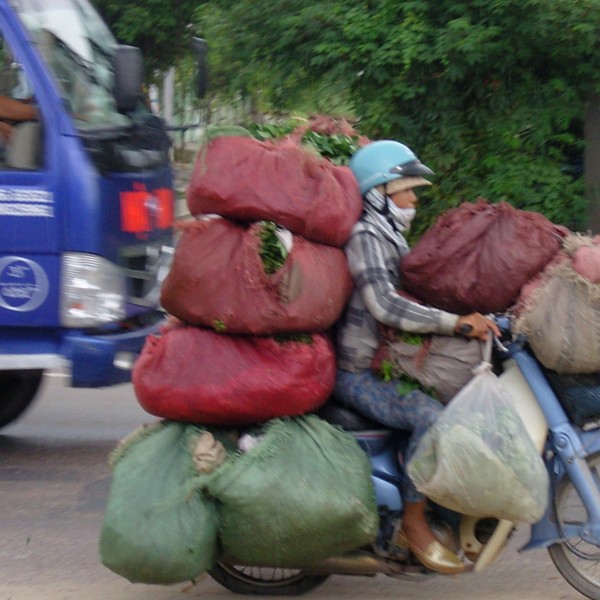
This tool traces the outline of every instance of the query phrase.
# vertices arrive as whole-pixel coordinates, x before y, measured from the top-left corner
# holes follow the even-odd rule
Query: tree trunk
[[[585,196],[588,207],[588,213],[587,226],[595,234],[600,232],[600,95],[594,95],[589,98],[586,108],[584,130],[585,149],[584,158]]]

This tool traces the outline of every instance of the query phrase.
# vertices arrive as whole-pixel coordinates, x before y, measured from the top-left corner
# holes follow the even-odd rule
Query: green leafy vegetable
[[[424,335],[405,331],[398,331],[396,334],[398,341],[401,341],[410,345],[421,346],[424,342]]]
[[[288,253],[285,247],[282,243],[277,235],[277,224],[271,221],[262,221],[258,234],[261,244],[259,251],[263,264],[264,269],[267,274],[272,274],[278,271],[283,265],[287,257]]]
[[[381,379],[386,382],[390,382],[394,377],[394,368],[392,362],[388,360],[383,360],[379,368],[379,372],[378,373]]]
[[[301,343],[311,345],[314,343],[313,336],[308,333],[280,333],[273,336],[276,341],[281,344],[292,342]]]
[[[354,153],[358,150],[358,137],[338,134],[326,135],[309,130],[303,135],[302,142],[304,146],[315,150],[321,156],[328,159],[333,163],[339,165],[346,164]]]
[[[400,396],[403,396],[416,390],[422,391],[435,399],[437,395],[433,389],[425,387],[416,380],[407,376],[406,374],[400,372],[396,369],[391,361],[387,360],[383,360],[380,365],[377,374],[383,381],[388,382],[395,380],[397,380],[397,391]]]
[[[225,332],[227,328],[226,324],[223,321],[216,319],[213,322],[213,327],[216,331],[220,333]]]

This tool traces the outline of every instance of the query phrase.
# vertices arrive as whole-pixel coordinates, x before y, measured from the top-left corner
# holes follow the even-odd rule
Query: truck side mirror
[[[125,45],[119,45],[115,54],[114,67],[114,95],[118,111],[122,113],[127,113],[133,111],[136,107],[138,103],[143,97],[143,59],[140,49],[136,47]]]
[[[206,95],[208,84],[207,43],[203,38],[195,37],[192,40],[192,49],[196,58],[197,63],[196,66],[197,71],[196,76],[196,94],[198,98],[202,98]]]

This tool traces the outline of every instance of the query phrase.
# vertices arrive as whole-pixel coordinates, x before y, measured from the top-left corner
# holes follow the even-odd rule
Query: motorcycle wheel
[[[311,575],[296,569],[273,568],[250,566],[232,565],[219,562],[209,571],[210,576],[221,585],[231,591],[239,594],[267,596],[293,596],[303,594],[319,586],[327,579],[329,575]]]
[[[559,572],[570,585],[583,595],[593,600],[600,600],[600,548],[585,541],[581,538],[551,545],[548,549],[551,558]],[[587,514],[579,496],[570,481],[566,477],[557,490],[555,502],[559,528],[563,524],[573,525],[587,522]],[[588,463],[598,487],[600,488],[600,452],[587,458]]]
[[[39,389],[44,371],[38,370],[32,371],[0,371],[0,428],[4,427],[18,418],[30,405]]]

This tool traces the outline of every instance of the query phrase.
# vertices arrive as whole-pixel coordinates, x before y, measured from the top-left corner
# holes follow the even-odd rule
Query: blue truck
[[[16,420],[34,399],[45,371],[58,369],[67,373],[73,387],[99,387],[129,381],[132,366],[148,334],[156,331],[165,316],[158,305],[160,285],[168,269],[173,243],[173,177],[169,162],[169,138],[164,123],[147,108],[142,91],[142,60],[138,49],[117,44],[106,25],[87,0],[0,0],[0,118],[10,131],[0,139],[0,427]],[[8,119],[1,109],[4,98],[35,106],[38,116],[22,120]]]

